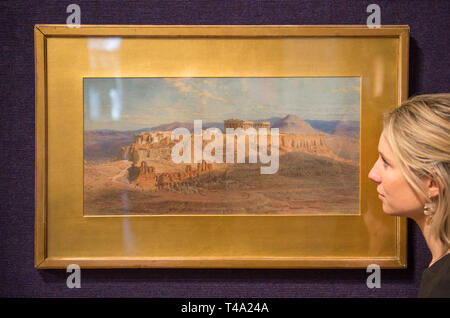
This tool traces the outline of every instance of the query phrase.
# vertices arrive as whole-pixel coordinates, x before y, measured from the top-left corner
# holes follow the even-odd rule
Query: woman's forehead
[[[382,132],[379,139],[378,148],[379,152],[381,150],[387,151],[386,150],[392,151],[391,150],[389,143],[388,143],[386,138],[384,134],[384,132]]]

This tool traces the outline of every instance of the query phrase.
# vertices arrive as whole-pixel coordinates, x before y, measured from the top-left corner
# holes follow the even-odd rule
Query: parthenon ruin
[[[235,128],[233,129],[240,128],[244,129],[253,128],[257,129],[260,128],[265,128],[269,130],[270,128],[270,122],[254,122],[250,121],[231,118],[232,119],[224,120],[224,129],[231,128]]]

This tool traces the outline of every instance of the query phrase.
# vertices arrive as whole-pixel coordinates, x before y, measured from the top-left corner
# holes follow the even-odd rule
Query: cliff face
[[[155,159],[170,160],[171,148],[177,143],[171,140],[171,132],[143,132],[138,134],[134,135],[134,142],[129,146],[121,147],[116,158],[119,160],[128,160],[133,162],[134,166],[140,166],[142,161],[148,159]]]
[[[331,151],[326,144],[325,135],[308,135],[286,134],[280,134],[280,151],[289,152],[294,151],[320,155],[328,155]]]
[[[194,169],[190,166],[185,166],[185,171],[177,172],[171,172],[157,173],[154,167],[150,166],[143,160],[137,174],[137,178],[134,182],[136,186],[145,188],[150,189],[161,189],[177,187],[177,186],[182,185],[189,181],[189,179],[212,171],[212,165],[207,163],[204,160],[202,163],[198,163],[196,169]]]
[[[134,183],[138,186],[153,189],[159,189],[172,187],[183,183],[187,179],[198,176],[212,171],[212,165],[205,162],[197,164],[197,168],[193,169],[188,165],[180,165],[180,170],[176,172],[171,172],[155,171],[154,167],[147,163],[153,160],[165,162],[166,161],[171,162],[171,153],[172,147],[178,142],[170,139],[171,132],[144,132],[134,136],[134,143],[129,146],[123,147],[120,150],[117,157],[118,160],[128,160],[133,162],[132,170],[129,175],[133,175]],[[348,159],[343,158],[337,155],[331,150],[327,144],[326,136],[323,134],[301,135],[289,133],[281,133],[279,136],[279,156],[292,152],[300,152],[329,158],[352,165],[357,165],[356,163]],[[223,154],[225,163],[226,145],[226,135],[223,135]],[[268,150],[270,153],[271,136],[269,135],[267,140]],[[191,135],[192,154],[194,153],[193,148],[194,144],[193,135]],[[203,141],[203,148],[209,141]],[[237,149],[236,144],[234,150],[236,154]]]
[[[357,163],[345,158],[343,158],[337,155],[331,150],[327,144],[326,137],[324,134],[316,135],[308,135],[286,134],[280,134],[280,155],[285,154],[291,152],[299,152],[306,153],[329,158],[352,165],[357,165]]]

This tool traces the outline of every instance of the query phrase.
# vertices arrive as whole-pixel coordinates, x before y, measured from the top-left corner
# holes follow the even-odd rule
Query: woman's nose
[[[377,170],[377,164],[376,162],[370,171],[368,176],[370,180],[371,180],[378,184],[379,183],[381,182],[381,179],[379,174]]]

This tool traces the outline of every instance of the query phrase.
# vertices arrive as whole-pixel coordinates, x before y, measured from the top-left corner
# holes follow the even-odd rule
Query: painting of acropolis
[[[360,118],[360,77],[324,77],[246,78],[84,78],[84,215],[336,215],[359,214]]]

